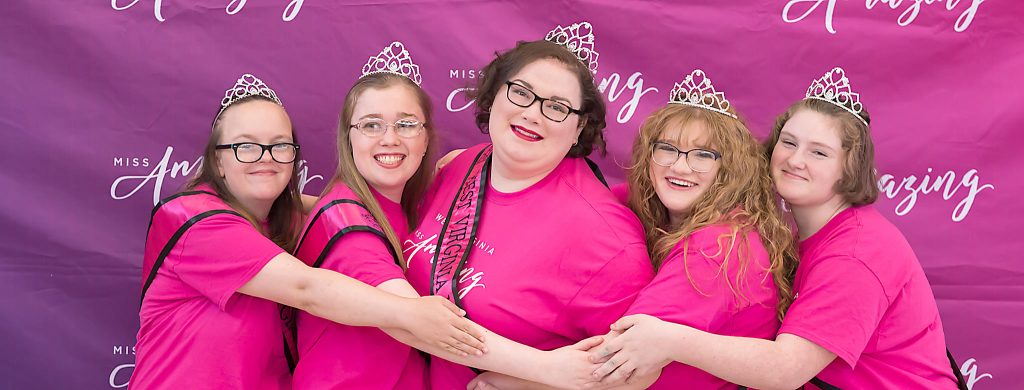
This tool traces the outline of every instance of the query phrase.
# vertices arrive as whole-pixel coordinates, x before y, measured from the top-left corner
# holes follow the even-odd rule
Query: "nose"
[[[686,155],[679,155],[678,160],[672,164],[671,169],[674,173],[682,173],[680,174],[692,173],[694,172],[686,160]]]
[[[380,145],[396,145],[400,144],[401,140],[397,133],[397,128],[393,125],[387,127],[384,133],[380,138]]]
[[[260,163],[274,163],[273,157],[269,148],[265,148],[262,150],[262,154],[260,158],[255,162]]]
[[[797,150],[790,153],[785,159],[785,161],[790,167],[798,169],[802,169],[806,167],[806,161],[802,150]]]
[[[542,102],[539,100],[535,100],[530,106],[523,108],[522,118],[532,123],[539,123],[543,115],[541,111],[542,109]]]

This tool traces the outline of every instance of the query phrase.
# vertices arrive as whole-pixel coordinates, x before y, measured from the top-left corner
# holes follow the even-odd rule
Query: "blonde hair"
[[[363,177],[359,172],[355,164],[350,137],[352,120],[356,104],[363,92],[369,89],[383,89],[398,85],[408,87],[415,94],[424,114],[424,125],[428,140],[426,156],[412,177],[406,182],[400,204],[410,226],[414,225],[418,218],[417,210],[433,177],[433,164],[428,162],[434,154],[435,136],[431,113],[431,105],[429,97],[421,88],[406,77],[388,73],[378,73],[362,77],[348,92],[340,116],[337,135],[338,165],[335,175],[325,190],[324,195],[338,182],[344,183],[359,197],[382,229],[393,252],[402,268],[406,268],[406,262],[403,255],[402,244],[398,239],[397,235]]]
[[[747,233],[753,231],[758,233],[770,259],[770,272],[778,292],[777,316],[780,320],[792,302],[792,279],[797,263],[792,233],[782,217],[773,189],[764,153],[742,120],[735,119],[697,107],[671,104],[651,114],[644,122],[632,150],[632,165],[629,170],[629,205],[643,223],[650,255],[655,268],[659,268],[673,248],[682,241],[685,250],[689,244],[688,237],[694,232],[709,225],[726,224],[731,230],[718,238],[719,252],[726,250],[722,267],[723,271],[733,265],[727,263],[733,249],[737,247],[738,270],[735,281],[726,277],[726,282],[737,298],[747,299],[738,284],[743,280],[750,262],[746,239]],[[656,194],[650,175],[652,159],[652,145],[668,128],[683,128],[694,121],[703,124],[707,134],[707,147],[721,152],[720,167],[713,183],[696,201],[683,222],[677,226],[671,225],[669,212]],[[687,275],[695,289],[699,289],[687,270]]]

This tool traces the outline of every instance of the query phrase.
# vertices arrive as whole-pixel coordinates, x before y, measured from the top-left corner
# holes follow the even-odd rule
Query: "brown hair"
[[[216,145],[220,143],[223,130],[223,119],[234,107],[252,101],[261,100],[278,104],[267,98],[259,96],[251,96],[235,101],[216,117],[212,125],[212,130],[203,153],[203,162],[199,171],[186,185],[187,189],[192,190],[203,184],[209,185],[223,201],[241,214],[258,230],[283,249],[289,252],[294,248],[300,223],[302,207],[298,184],[299,163],[302,159],[300,150],[296,150],[295,159],[292,163],[293,174],[285,189],[273,202],[267,217],[268,228],[266,232],[261,225],[252,214],[241,205],[227,187],[216,166]],[[297,135],[292,127],[292,142],[299,144]]]
[[[572,146],[567,154],[568,157],[587,157],[597,148],[603,155],[606,151],[606,143],[604,137],[606,106],[595,84],[593,75],[587,66],[565,47],[545,40],[528,42],[518,42],[514,48],[502,53],[495,52],[496,57],[483,70],[475,89],[470,96],[476,99],[476,110],[475,119],[477,126],[482,132],[486,132],[490,117],[490,109],[500,90],[510,78],[528,65],[538,60],[553,59],[560,62],[576,75],[579,80],[582,98],[580,121],[582,129],[576,144]]]
[[[780,320],[792,301],[792,279],[797,263],[792,232],[786,224],[779,209],[768,172],[765,156],[743,121],[700,108],[685,105],[669,104],[650,115],[643,123],[632,150],[632,165],[629,169],[629,206],[643,222],[650,254],[655,268],[659,268],[673,248],[682,240],[685,249],[689,243],[687,237],[697,230],[710,225],[725,224],[730,225],[730,232],[718,238],[719,249],[727,251],[723,257],[722,270],[726,270],[732,265],[727,262],[733,248],[737,248],[738,272],[734,281],[726,277],[727,284],[738,298],[746,299],[740,287],[750,261],[746,239],[747,232],[756,231],[769,255],[771,274],[779,295],[777,313]],[[721,164],[713,183],[695,202],[685,220],[678,226],[671,226],[668,210],[657,196],[650,176],[652,145],[668,128],[682,128],[693,122],[702,123],[707,133],[708,147],[721,153]],[[700,291],[688,271],[691,284]]]
[[[406,77],[388,73],[379,73],[365,76],[359,79],[347,94],[341,111],[337,134],[338,166],[335,175],[325,190],[324,195],[338,182],[345,183],[363,202],[382,229],[401,266],[406,268],[406,262],[404,258],[401,243],[381,207],[372,194],[368,185],[356,167],[350,139],[351,127],[355,106],[362,93],[369,89],[383,89],[397,85],[406,86],[414,92],[424,114],[424,125],[428,140],[426,156],[412,177],[406,182],[400,204],[411,226],[417,221],[417,209],[425,194],[433,176],[433,164],[429,163],[434,153],[436,138],[432,120],[432,107],[429,96],[418,86]]]
[[[769,162],[782,129],[788,120],[801,110],[808,110],[828,116],[838,124],[842,147],[846,154],[844,163],[842,176],[835,186],[834,191],[853,205],[865,205],[875,203],[879,193],[874,162],[874,148],[869,126],[864,123],[870,123],[870,116],[866,109],[862,109],[860,116],[864,122],[857,118],[854,114],[832,103],[814,99],[805,99],[792,104],[784,113],[777,117],[772,131],[764,144]]]

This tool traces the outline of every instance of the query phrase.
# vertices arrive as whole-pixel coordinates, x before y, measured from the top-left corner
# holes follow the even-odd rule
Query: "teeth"
[[[670,183],[675,185],[687,187],[692,187],[696,185],[695,183],[688,182],[688,181],[673,179],[667,179]]]
[[[386,165],[394,165],[399,163],[405,157],[400,155],[378,155],[373,157],[379,162]]]
[[[541,138],[537,135],[536,135],[522,131],[517,128],[513,128],[514,131],[527,137],[534,139],[538,139]]]

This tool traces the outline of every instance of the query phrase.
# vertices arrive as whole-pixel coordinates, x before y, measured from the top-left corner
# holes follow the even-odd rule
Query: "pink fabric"
[[[932,291],[915,254],[900,231],[871,206],[850,208],[838,214],[817,233],[800,243],[801,262],[795,279],[794,290],[797,296],[786,316],[779,332],[800,336],[836,354],[837,358],[816,377],[842,388],[955,388],[955,379],[945,353],[945,337]]]
[[[191,227],[181,238],[167,257],[145,298],[140,311],[140,327],[136,349],[136,367],[130,382],[131,388],[211,388],[290,389],[290,378],[282,344],[282,324],[278,317],[278,306],[274,302],[237,293],[238,289],[259,272],[270,260],[284,251],[262,235],[245,218],[221,213],[203,220]]]
[[[645,248],[642,228],[636,217],[616,201],[612,195],[596,178],[582,159],[566,158],[554,171],[533,186],[515,193],[501,193],[489,187],[477,239],[457,286],[464,306],[470,318],[487,328],[512,340],[541,349],[550,349],[567,345],[592,335],[607,333],[610,324],[621,316],[654,275]],[[429,294],[431,261],[441,224],[472,160],[484,145],[479,145],[467,150],[441,171],[425,207],[421,224],[410,236],[405,249],[409,262],[408,279],[421,294]],[[475,375],[470,369],[436,358],[430,364],[431,381],[434,389],[462,389]]]
[[[767,270],[770,266],[770,259],[757,232],[746,233],[746,245],[742,245],[743,234],[739,236],[726,257],[727,248],[720,248],[718,242],[720,236],[729,234],[729,225],[712,225],[694,232],[671,251],[652,282],[645,287],[629,310],[628,314],[648,314],[670,322],[681,324],[712,333],[723,335],[773,339],[780,325],[776,315],[778,296],[775,284]],[[735,389],[736,386],[694,367],[673,362],[666,366],[651,389]],[[739,278],[739,250],[749,262],[743,277]],[[729,287],[729,282],[743,294],[739,298]],[[687,241],[689,245],[684,250],[683,243]]]
[[[624,182],[613,186],[612,185],[610,189],[617,201],[622,204],[628,206],[628,199],[629,193],[628,182]]]
[[[425,361],[417,351],[395,340],[377,328],[341,325],[300,311],[297,316],[299,361],[295,371],[293,384],[295,389],[423,389],[427,386]],[[372,233],[354,231],[346,234],[332,247],[320,268],[333,270],[374,286],[389,280],[404,278],[403,270],[396,264],[383,240]],[[381,206],[393,228],[402,236],[407,229],[407,222],[400,205],[373,191],[374,197]],[[338,199],[359,199],[350,189],[339,183],[325,196],[320,199],[314,210],[318,210],[328,202]],[[301,259],[310,265],[316,259]]]

